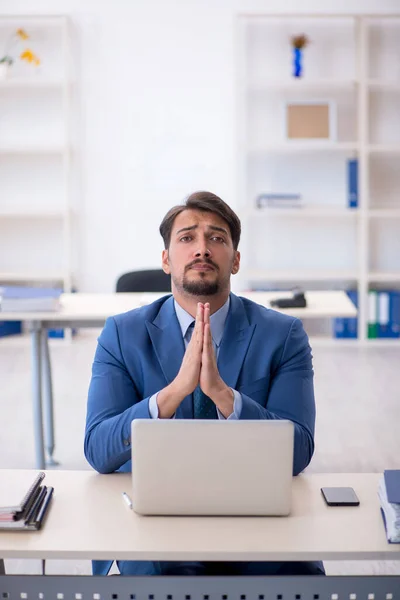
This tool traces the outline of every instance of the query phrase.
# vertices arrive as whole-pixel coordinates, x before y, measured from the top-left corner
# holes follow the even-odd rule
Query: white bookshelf
[[[368,340],[367,335],[369,289],[391,288],[400,289],[400,133],[400,15],[276,14],[238,14],[237,25],[237,134],[238,210],[243,227],[242,264],[238,289],[289,289],[297,286],[312,289],[357,289],[359,300],[358,342],[391,344],[393,340]],[[336,107],[337,136],[329,141],[295,141],[285,139],[283,106],[289,101],[322,100],[333,102]],[[302,206],[291,208],[256,208],[256,198],[260,193],[302,193]],[[312,42],[303,53],[304,74],[300,79],[292,77],[291,35],[306,33]],[[358,208],[348,208],[347,163],[349,159],[358,159]],[[342,340],[351,345],[355,340]],[[343,342],[330,338],[333,343]]]
[[[16,283],[61,285],[65,291],[71,291],[73,278],[71,253],[72,248],[71,161],[72,84],[71,51],[68,17],[16,15],[0,17],[0,46],[4,46],[7,39],[17,28],[24,28],[31,37],[19,46],[29,47],[38,55],[41,62],[38,67],[24,64],[19,59],[12,65],[6,78],[0,80],[0,113],[6,113],[8,118],[1,121],[0,140],[0,283]]]

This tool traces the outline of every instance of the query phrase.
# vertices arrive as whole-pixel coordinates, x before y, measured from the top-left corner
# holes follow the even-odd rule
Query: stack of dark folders
[[[25,530],[32,531],[40,529],[44,521],[53,494],[54,488],[42,484],[45,473],[39,472],[32,482],[27,483],[25,477],[13,476],[14,472],[10,471],[10,479],[9,484],[6,489],[3,488],[0,493],[0,530]]]

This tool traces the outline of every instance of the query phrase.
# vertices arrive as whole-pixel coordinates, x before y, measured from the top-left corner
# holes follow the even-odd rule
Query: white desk
[[[94,294],[76,293],[78,294],[62,294],[60,311],[52,312],[0,312],[0,320],[19,320],[29,323],[32,340],[32,393],[36,465],[40,469],[45,468],[45,458],[43,428],[43,408],[46,422],[46,447],[49,459],[48,465],[58,464],[53,460],[54,444],[54,425],[51,368],[46,329],[66,326],[73,327],[101,327],[108,317],[148,304],[166,294],[160,293],[130,293]],[[282,312],[301,318],[355,317],[357,313],[356,308],[343,291],[311,291],[306,293],[307,308],[278,309]],[[271,299],[291,295],[287,292],[246,292],[241,295],[269,308]]]
[[[48,471],[44,483],[55,487],[53,500],[43,528],[40,532],[0,532],[0,558],[167,560],[238,561],[295,561],[318,560],[400,560],[400,545],[387,543],[377,495],[379,474],[333,474],[301,475],[294,478],[292,514],[288,517],[147,517],[137,515],[124,504],[120,493],[131,490],[130,474],[99,475],[91,471]],[[353,486],[361,502],[359,507],[327,507],[320,493],[321,486]],[[34,471],[0,470],[0,490],[14,479],[24,477],[28,482],[32,480]]]
[[[0,320],[19,320],[29,322],[40,322],[48,328],[57,327],[65,325],[75,325],[93,327],[102,326],[108,317],[146,305],[165,295],[164,293],[119,293],[103,294],[78,293],[74,294],[62,294],[60,299],[61,309],[55,312],[0,312]],[[311,291],[306,293],[307,308],[273,309],[301,318],[318,318],[353,317],[357,315],[357,310],[344,291]],[[240,295],[269,308],[271,299],[291,296],[291,292],[241,292]]]

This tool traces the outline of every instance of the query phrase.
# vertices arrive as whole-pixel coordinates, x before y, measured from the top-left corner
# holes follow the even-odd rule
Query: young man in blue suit
[[[85,437],[85,455],[90,464],[101,473],[131,470],[130,453],[131,421],[136,418],[290,419],[295,427],[293,475],[300,473],[310,462],[314,449],[315,407],[311,350],[300,320],[268,309],[230,293],[230,276],[238,272],[240,264],[239,244],[241,229],[240,220],[225,202],[210,192],[198,192],[189,196],[185,204],[173,207],[163,219],[160,228],[165,247],[162,254],[162,269],[171,276],[172,293],[147,306],[108,319],[98,341],[89,391]],[[219,563],[118,561],[121,574],[312,574],[324,574],[322,563]],[[112,562],[96,560],[93,573],[107,574]]]

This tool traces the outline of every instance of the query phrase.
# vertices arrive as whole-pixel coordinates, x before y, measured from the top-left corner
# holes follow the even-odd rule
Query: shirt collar
[[[226,318],[229,312],[230,300],[230,295],[228,299],[220,309],[211,315],[210,320],[210,326],[213,340],[216,345],[219,346],[221,342],[223,334]],[[188,329],[194,321],[194,318],[178,304],[174,298],[174,305],[176,313],[181,330],[183,339],[185,337]]]

